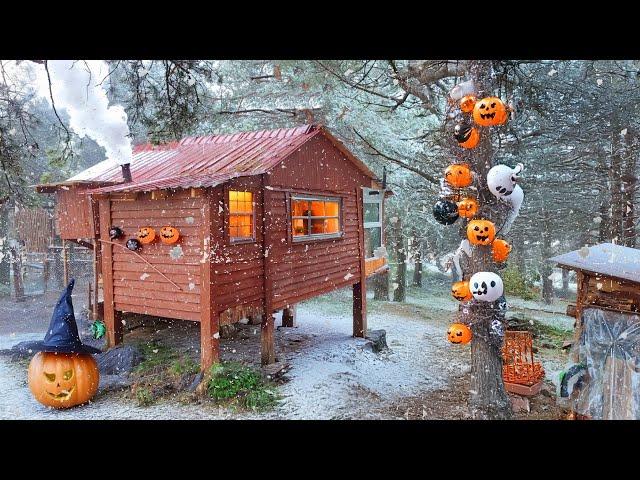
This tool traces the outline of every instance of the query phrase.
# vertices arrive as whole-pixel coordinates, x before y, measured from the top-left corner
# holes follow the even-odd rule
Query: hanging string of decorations
[[[475,272],[466,280],[462,278],[462,271],[460,267],[460,258],[463,253],[470,257],[472,248],[491,247],[491,259],[497,264],[502,264],[507,261],[512,247],[505,239],[495,237],[498,232],[493,221],[485,218],[476,218],[480,209],[479,201],[472,192],[475,174],[468,163],[457,162],[448,166],[444,173],[440,197],[433,207],[434,219],[444,225],[452,225],[461,217],[467,221],[466,234],[454,256],[453,261],[460,279],[451,286],[452,296],[459,302],[481,301],[489,307],[489,303],[500,300],[498,308],[505,309],[503,281],[497,273],[484,271]],[[462,119],[454,126],[453,137],[461,148],[468,151],[478,146],[484,128],[502,125],[507,122],[511,110],[500,98],[492,96],[477,99],[475,86],[471,80],[457,85],[450,92],[451,101],[456,105],[456,122],[462,115]],[[523,190],[516,183],[524,167],[520,162],[515,168],[504,165],[496,165],[489,170],[486,180],[490,192],[500,201],[511,205],[511,211],[498,233],[503,235],[508,233],[523,201]],[[447,337],[450,342],[456,344],[467,344],[472,341],[472,332],[468,325],[459,322],[451,325],[447,331]],[[492,329],[504,333],[503,325],[492,325]]]

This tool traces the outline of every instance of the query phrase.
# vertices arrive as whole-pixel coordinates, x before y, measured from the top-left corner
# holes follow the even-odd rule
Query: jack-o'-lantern
[[[458,281],[453,284],[451,288],[452,295],[456,300],[461,301],[467,301],[473,298],[472,294],[470,290],[468,281]]]
[[[28,382],[30,390],[36,399],[44,405],[58,409],[71,407],[85,403],[91,399],[97,392],[99,381],[99,371],[96,361],[90,354],[82,353],[68,353],[38,352],[31,360],[28,370]]]
[[[478,125],[485,126],[503,125],[507,120],[507,111],[503,101],[496,97],[486,97],[476,102],[473,111],[473,119]]]
[[[509,243],[502,239],[495,239],[492,245],[492,256],[494,261],[498,262],[502,262],[506,261],[512,249],[512,247]]]
[[[445,180],[452,186],[458,188],[462,188],[467,187],[472,184],[473,179],[471,171],[468,165],[464,164],[451,164],[445,171]]]
[[[124,234],[124,233],[121,228],[116,226],[112,226],[109,230],[109,236],[111,240],[117,239],[121,238]]]
[[[467,344],[471,341],[472,337],[472,333],[468,326],[464,324],[460,323],[453,323],[447,331],[447,338],[451,343],[458,344]]]
[[[496,232],[494,223],[488,220],[482,219],[475,219],[470,221],[467,227],[467,237],[470,243],[474,245],[489,245],[494,241]]]
[[[177,228],[170,226],[165,226],[160,229],[160,238],[163,244],[173,244],[177,242],[180,236],[179,230]]]
[[[465,95],[460,101],[460,110],[465,113],[468,113],[473,111],[475,103],[476,103],[477,99],[474,95]]]
[[[471,218],[477,214],[479,206],[477,202],[474,198],[466,197],[458,202],[458,214],[462,217],[467,218]]]
[[[481,301],[490,302],[496,301],[503,295],[504,289],[503,281],[497,273],[489,272],[478,272],[471,276],[469,282],[471,291],[474,298]]]
[[[449,200],[438,200],[434,205],[433,210],[433,214],[435,219],[440,223],[446,225],[451,225],[459,218],[458,209],[457,205],[453,202]]]
[[[140,242],[136,239],[130,239],[125,243],[126,248],[132,251],[137,251],[142,249],[142,246]]]
[[[454,129],[454,137],[458,142],[461,147],[468,149],[474,148],[478,145],[480,136],[478,130],[470,125],[464,124],[457,124]]]
[[[155,230],[151,227],[141,227],[137,232],[137,239],[143,244],[149,244],[153,242],[156,238],[156,234]]]

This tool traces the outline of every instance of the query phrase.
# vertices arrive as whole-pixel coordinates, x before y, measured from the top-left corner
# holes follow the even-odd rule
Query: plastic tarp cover
[[[580,414],[588,416],[593,419],[640,419],[640,315],[589,308],[584,310],[582,315],[583,329],[580,341],[577,346],[579,362],[587,367],[584,380],[571,396],[573,410]]]

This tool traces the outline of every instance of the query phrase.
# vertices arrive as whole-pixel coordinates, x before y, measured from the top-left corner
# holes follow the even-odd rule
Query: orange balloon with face
[[[509,243],[502,239],[495,239],[492,245],[492,256],[495,262],[502,262],[506,261],[512,249],[512,247]]]
[[[175,244],[178,240],[180,236],[179,230],[177,228],[170,226],[165,226],[160,229],[160,239],[163,244]]]
[[[474,95],[465,95],[460,101],[460,108],[462,112],[467,113],[472,112],[477,99]]]
[[[467,227],[467,237],[470,243],[474,245],[489,245],[494,241],[496,232],[494,223],[488,220],[480,219],[475,219],[470,221]]]
[[[141,227],[137,232],[136,236],[140,243],[145,244],[149,244],[153,242],[156,238],[156,234],[155,230],[151,227]]]
[[[482,126],[490,126],[501,125],[506,123],[508,115],[504,103],[498,97],[486,97],[476,102],[473,111],[473,118],[475,123]]]
[[[472,333],[470,329],[465,324],[459,323],[453,323],[449,328],[447,332],[447,337],[450,342],[456,344],[466,344],[470,342],[472,338]]]
[[[452,295],[456,300],[461,301],[465,301],[472,300],[473,296],[470,289],[468,281],[458,281],[453,284],[451,289]]]
[[[466,197],[458,202],[458,212],[459,216],[466,218],[471,218],[475,216],[478,211],[479,206],[477,202],[474,198]]]
[[[58,409],[67,408],[86,403],[96,394],[99,382],[99,372],[97,364],[92,355],[85,353],[76,353],[72,354],[64,353],[38,352],[31,360],[28,370],[28,382],[31,392],[38,401],[44,405]]]
[[[452,186],[458,188],[462,188],[467,187],[472,184],[473,179],[471,171],[467,164],[451,164],[445,171],[445,180]]]

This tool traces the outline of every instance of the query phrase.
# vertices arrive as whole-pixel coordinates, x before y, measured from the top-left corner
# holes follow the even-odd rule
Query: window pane
[[[229,191],[229,200],[230,202],[237,201],[239,192],[235,191]]]
[[[381,227],[373,227],[371,228],[365,228],[364,230],[365,256],[368,258],[373,256],[373,250],[381,246]]]
[[[323,219],[312,219],[311,222],[311,234],[320,234],[325,233],[325,220]]]
[[[328,216],[339,216],[339,202],[332,201],[328,201],[326,202],[325,203],[325,215]]]
[[[229,219],[229,223],[230,227],[234,227],[238,225],[238,216],[234,215],[230,215]]]
[[[311,204],[311,215],[314,216],[325,216],[325,212],[324,203],[323,201],[312,201]]]
[[[375,222],[380,222],[380,214],[379,210],[381,205],[377,203],[364,203],[364,223]]]
[[[325,221],[325,233],[338,233],[339,231],[339,220],[336,218],[330,218]]]
[[[292,223],[293,231],[293,235],[296,236],[304,235],[308,235],[307,221],[304,219],[293,219]]]
[[[294,200],[293,203],[293,207],[292,212],[293,216],[306,216],[309,209],[309,202],[302,200]]]

